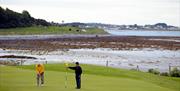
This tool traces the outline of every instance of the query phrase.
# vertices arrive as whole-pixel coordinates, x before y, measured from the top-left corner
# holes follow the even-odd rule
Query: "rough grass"
[[[180,91],[180,78],[164,77],[142,72],[125,70],[121,69],[109,68],[99,66],[87,65],[81,65],[83,69],[82,82],[82,91]],[[64,87],[65,72],[65,68],[63,64],[48,64],[46,65],[45,66],[46,70],[45,75],[45,82],[46,82],[44,87],[36,87],[35,77],[36,77],[34,69],[34,65],[22,66],[9,67],[5,66],[4,67],[0,66],[0,74],[1,72],[0,79],[0,91],[77,91],[73,88],[75,88],[74,74],[72,70],[68,70],[68,88]]]
[[[32,27],[16,28],[4,29],[0,29],[0,35],[31,35],[36,34],[40,35],[47,34],[107,34],[103,29],[93,28],[84,29],[87,31],[81,31],[81,29],[77,27],[63,26],[62,27],[56,26],[50,26],[46,27],[42,26],[34,26]],[[79,32],[77,31],[78,29],[79,31]],[[72,30],[69,30],[70,29]]]

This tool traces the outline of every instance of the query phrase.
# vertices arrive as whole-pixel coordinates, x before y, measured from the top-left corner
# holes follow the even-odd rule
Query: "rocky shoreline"
[[[138,49],[143,48],[151,48],[160,49],[175,50],[179,50],[180,48],[180,37],[147,37],[139,36],[141,37],[135,36],[103,36],[93,35],[91,36],[69,36],[71,37],[66,36],[62,36],[38,38],[27,39],[23,38],[17,39],[19,38],[9,39],[3,39],[1,36],[0,41],[0,48],[5,49],[3,50],[10,49],[24,50],[41,51],[53,51],[59,49],[65,50],[72,49],[76,49],[87,48],[91,49],[98,48],[109,48],[117,50],[130,50],[136,48]]]

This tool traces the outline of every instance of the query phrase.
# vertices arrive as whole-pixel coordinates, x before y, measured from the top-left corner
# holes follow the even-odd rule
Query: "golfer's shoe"
[[[78,87],[76,87],[76,89],[81,89]]]
[[[41,84],[41,86],[44,86],[44,84]]]

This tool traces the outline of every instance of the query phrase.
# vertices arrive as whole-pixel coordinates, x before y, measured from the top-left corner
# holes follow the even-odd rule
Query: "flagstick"
[[[67,69],[66,67],[65,79],[65,88],[67,88]]]
[[[67,73],[68,69],[67,66],[68,68],[68,63],[65,63],[66,70],[65,77],[65,88],[67,88]]]

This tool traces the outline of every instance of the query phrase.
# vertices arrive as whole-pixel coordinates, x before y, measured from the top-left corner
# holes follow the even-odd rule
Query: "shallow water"
[[[106,30],[107,32],[113,35],[129,36],[180,36],[180,31],[160,31],[146,30]]]
[[[71,49],[68,51],[61,51],[59,50],[47,53],[47,54],[40,55],[34,52],[34,53],[31,52],[27,50],[0,50],[0,56],[5,55],[18,55],[29,56],[39,58],[35,60],[20,59],[6,58],[0,58],[0,60],[25,60],[24,65],[40,63],[46,63],[44,62],[51,63],[56,63],[68,61],[69,62],[73,62],[77,61],[84,64],[91,64],[107,66],[120,68],[131,69],[136,69],[137,67],[138,66],[140,70],[145,71],[146,71],[151,68],[157,69],[162,72],[168,72],[169,63],[172,66],[180,66],[180,50],[176,51],[166,50],[159,50],[146,48],[146,49],[123,50],[115,50],[109,49],[99,48],[97,49]],[[108,65],[107,63],[108,61]]]

